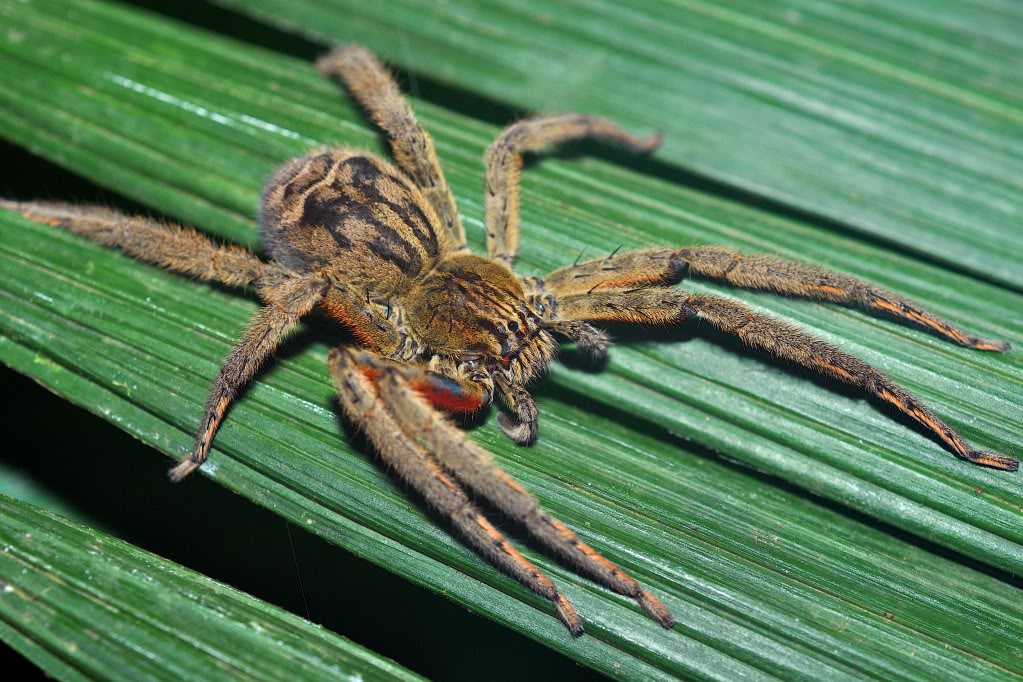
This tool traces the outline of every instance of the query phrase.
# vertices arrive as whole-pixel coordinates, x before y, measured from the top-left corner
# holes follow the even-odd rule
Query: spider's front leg
[[[572,294],[676,283],[688,273],[723,281],[740,288],[771,291],[783,295],[864,307],[923,328],[956,344],[979,350],[1002,352],[1010,347],[1006,342],[976,337],[908,300],[884,289],[847,275],[797,261],[766,254],[745,254],[725,246],[699,246],[682,248],[654,248],[623,252],[557,270],[544,278],[544,285],[549,291],[561,296]]]
[[[558,615],[575,637],[583,633],[582,625],[571,604],[545,575],[518,553],[470,502],[460,486],[466,486],[525,527],[527,531],[561,557],[613,591],[632,598],[667,629],[673,626],[672,616],[664,605],[630,576],[583,542],[564,524],[542,511],[533,497],[526,490],[432,406],[434,374],[417,367],[393,363],[367,351],[343,348],[333,351],[329,362],[340,393],[340,401],[347,415],[364,429],[386,463],[451,521],[475,549],[513,577],[552,602]]]
[[[651,288],[571,294],[557,299],[558,314],[562,319],[657,324],[679,323],[692,316],[697,316],[722,331],[736,336],[749,345],[796,364],[819,372],[845,383],[858,387],[912,418],[937,437],[958,457],[982,466],[1011,471],[1017,470],[1019,462],[1011,457],[975,450],[952,428],[932,413],[919,399],[863,361],[800,329],[773,318],[755,312],[741,302],[713,295],[696,295],[677,289],[650,286]]]
[[[659,134],[644,138],[635,137],[607,119],[581,114],[562,114],[523,120],[506,128],[488,149],[486,155],[486,177],[485,200],[487,255],[511,267],[517,254],[519,239],[520,178],[524,153],[537,150],[547,145],[558,144],[589,138],[615,143],[635,152],[648,152],[659,146],[661,138]]]

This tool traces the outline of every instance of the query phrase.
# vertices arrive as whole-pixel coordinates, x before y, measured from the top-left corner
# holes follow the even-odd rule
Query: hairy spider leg
[[[269,303],[253,316],[244,333],[226,358],[209,394],[193,451],[169,471],[172,480],[179,481],[199,467],[207,458],[214,436],[231,404],[241,390],[296,326],[300,319],[311,311],[322,298],[329,282],[320,272],[312,275],[282,277],[282,281],[261,288],[260,293]]]
[[[101,206],[81,206],[55,202],[19,202],[0,200],[0,207],[16,212],[34,221],[68,230],[102,244],[119,248],[130,255],[144,261],[207,281],[215,281],[231,286],[242,286],[255,283],[268,274],[284,272],[278,265],[265,263],[248,250],[237,246],[223,245],[192,229],[139,216],[128,216]]]
[[[396,162],[422,192],[447,230],[456,251],[467,249],[465,234],[454,198],[449,188],[437,157],[431,136],[418,125],[413,111],[401,94],[393,77],[374,55],[360,45],[344,45],[335,48],[316,63],[321,74],[342,80],[355,98],[368,113],[372,121],[387,133]]]
[[[575,637],[583,634],[582,623],[570,601],[560,592],[552,581],[519,553],[473,504],[460,485],[446,473],[435,457],[417,442],[418,438],[409,435],[407,428],[379,393],[364,371],[365,352],[342,347],[332,351],[329,357],[331,372],[338,389],[339,402],[346,415],[366,434],[381,458],[397,475],[422,496],[428,504],[445,517],[475,550],[505,572],[533,591],[551,602],[558,617]]]
[[[678,282],[688,272],[700,276],[724,281],[739,288],[770,291],[789,296],[864,307],[915,325],[962,346],[979,350],[1001,352],[1010,349],[1006,342],[975,337],[948,321],[935,316],[911,301],[853,277],[801,262],[765,254],[745,254],[725,246],[700,246],[677,249],[658,248],[629,251],[557,270],[543,279],[545,287],[560,295]]]
[[[579,114],[563,114],[524,120],[511,125],[502,132],[487,150],[485,159],[486,169],[485,204],[487,255],[511,268],[518,250],[520,214],[520,178],[523,162],[522,155],[548,145],[589,138],[615,143],[639,153],[652,151],[660,144],[661,136],[656,134],[646,138],[637,138],[607,119]]]
[[[558,300],[558,315],[568,319],[656,324],[679,323],[696,314],[721,331],[737,336],[746,344],[778,357],[857,387],[887,403],[916,421],[938,438],[958,457],[982,466],[1011,471],[1018,469],[1018,461],[1009,457],[974,449],[953,429],[932,413],[919,399],[866,363],[819,338],[777,319],[755,312],[741,302],[713,295],[695,295],[680,289],[654,287],[645,289],[568,295]]]
[[[283,340],[301,316],[307,314],[323,295],[327,282],[322,274],[299,276],[290,274],[275,264],[266,264],[241,247],[220,245],[197,231],[140,217],[130,217],[102,207],[88,206],[83,207],[51,202],[24,203],[0,201],[0,206],[13,210],[33,220],[63,228],[108,246],[116,247],[142,260],[209,281],[215,281],[234,286],[255,284],[260,295],[268,304],[254,315],[242,337],[227,357],[210,392],[193,451],[170,471],[171,479],[179,480],[193,471],[206,460],[215,433],[235,396]]]

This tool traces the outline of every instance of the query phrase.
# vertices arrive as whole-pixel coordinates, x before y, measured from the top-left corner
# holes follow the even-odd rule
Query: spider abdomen
[[[354,286],[382,295],[400,294],[409,290],[413,281],[431,269],[445,250],[444,234],[432,209],[417,188],[400,172],[385,162],[361,152],[342,148],[317,152],[289,162],[270,179],[263,197],[262,228],[264,241],[271,256],[293,270],[303,273],[326,269],[336,271]]]

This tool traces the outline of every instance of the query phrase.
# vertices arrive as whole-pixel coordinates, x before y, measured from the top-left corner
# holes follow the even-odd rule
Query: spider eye
[[[519,330],[519,326],[517,322],[513,321],[509,321],[507,324],[507,328],[512,332],[516,332]]]

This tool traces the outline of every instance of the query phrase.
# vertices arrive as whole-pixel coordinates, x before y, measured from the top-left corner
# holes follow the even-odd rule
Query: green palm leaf
[[[0,591],[0,638],[58,679],[193,679],[326,680],[418,680],[422,679],[385,659],[293,615],[121,541],[12,498],[0,494]]]
[[[664,129],[663,160],[833,222],[831,227],[849,231],[1010,286],[1023,289],[1018,195],[1023,188],[1023,140],[1018,132],[1023,120],[1023,7],[1011,1],[913,0],[896,2],[715,0],[682,0],[625,4],[612,0],[524,1],[478,0],[438,3],[425,0],[367,3],[350,0],[218,0],[225,4],[328,41],[359,40],[401,65],[527,110],[575,110],[603,114],[632,127]]]
[[[563,586],[582,612],[589,636],[572,641],[537,598],[474,557],[398,490],[364,453],[348,444],[336,416],[324,363],[327,346],[344,338],[312,326],[239,403],[219,435],[206,475],[329,540],[614,677],[633,678],[770,676],[816,679],[870,675],[887,678],[998,677],[1023,673],[1023,652],[1010,645],[1021,625],[1018,588],[996,576],[1023,566],[1020,479],[963,465],[932,443],[863,403],[698,332],[637,333],[601,374],[559,367],[541,391],[542,437],[534,449],[514,448],[489,425],[472,433],[553,512],[664,597],[681,623],[664,633],[632,606],[541,556],[528,554]],[[90,1],[0,7],[8,31],[1,45],[0,126],[6,137],[144,203],[231,240],[255,244],[254,216],[263,179],[283,160],[327,141],[380,150],[380,141],[347,99],[306,64],[119,7]],[[250,298],[186,281],[69,235],[1,213],[2,361],[177,458],[188,451],[208,383],[255,303]],[[542,271],[619,246],[720,242],[803,257],[876,281],[986,335],[1017,340],[1023,331],[1019,294],[855,239],[726,201],[601,160],[544,161],[525,176],[523,271]],[[978,355],[855,311],[728,291],[839,342],[916,391],[981,447],[1019,454],[1020,354]],[[420,118],[432,132],[475,243],[481,238],[482,152],[497,128],[417,101]],[[947,549],[951,559],[899,539],[892,526]],[[960,554],[997,568],[995,578],[953,560]],[[881,521],[879,526],[831,508],[822,497]]]

